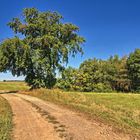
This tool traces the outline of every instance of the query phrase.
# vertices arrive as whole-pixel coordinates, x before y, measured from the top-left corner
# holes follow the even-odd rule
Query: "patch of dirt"
[[[17,102],[18,99],[18,105],[15,103],[14,108],[21,109],[22,109],[22,115],[24,114],[25,114],[27,120],[34,120],[34,116],[33,118],[28,114],[32,114],[33,111],[37,115],[36,110],[42,115],[41,119],[41,115],[39,118],[40,122],[38,131],[36,130],[38,133],[42,133],[40,131],[46,131],[46,133],[49,133],[45,130],[47,129],[42,130],[41,128],[44,127],[44,124],[47,124],[50,129],[49,134],[50,136],[55,136],[55,133],[58,134],[63,138],[67,139],[82,140],[133,140],[133,138],[128,135],[121,133],[114,132],[111,127],[108,126],[95,121],[91,121],[86,119],[85,117],[81,116],[77,113],[68,109],[64,108],[61,107],[52,103],[41,100],[35,97],[32,97],[27,95],[17,94],[12,94],[17,96],[18,97],[14,97],[11,95],[5,95],[9,100],[9,101],[13,99],[14,100],[13,102]],[[26,107],[27,104],[29,109],[30,107],[30,113],[28,113],[28,109],[23,110],[24,106]],[[19,121],[23,124],[24,119],[22,120],[19,118],[16,119]],[[35,122],[33,121],[29,121],[29,125],[33,125],[31,124]],[[47,135],[45,140],[51,140]],[[45,123],[43,119],[42,118],[46,118],[46,122]],[[44,140],[44,138],[40,138],[37,140]],[[31,103],[26,103],[23,99],[29,102]],[[22,127],[20,124],[19,129]],[[27,123],[25,127],[28,127]],[[15,113],[15,110],[12,111]],[[42,121],[44,122],[42,125]],[[55,132],[53,130],[54,127]],[[50,132],[52,132],[52,135],[51,134]],[[16,106],[18,106],[20,107],[16,107]]]
[[[16,140],[62,140],[62,138],[60,138],[59,133],[56,133],[56,132],[53,125],[51,124],[42,117],[40,113],[38,113],[35,107],[34,107],[29,103],[17,96],[15,96],[12,94],[2,94],[3,97],[8,100],[12,108],[13,112],[13,124],[14,122],[13,131],[13,139]]]

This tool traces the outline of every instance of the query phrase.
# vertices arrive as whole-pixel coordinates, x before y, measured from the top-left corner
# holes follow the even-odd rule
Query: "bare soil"
[[[32,105],[22,99],[18,97],[11,94],[3,94],[2,96],[8,100],[12,108],[13,112],[13,121],[14,125],[13,134],[13,139],[16,140],[60,140],[59,136],[58,136],[54,130],[52,125],[51,125],[46,121],[42,117],[36,110],[35,108],[31,106]]]
[[[128,135],[124,134],[120,132],[115,132],[113,131],[111,126],[108,126],[96,121],[91,120],[93,121],[87,119],[87,118],[80,114],[63,107],[61,107],[52,103],[44,101],[35,97],[33,97],[26,95],[19,94],[15,93],[17,94],[3,94],[2,96],[8,100],[12,108],[14,114],[13,119],[14,125],[15,123],[13,130],[13,136],[14,140],[57,140],[61,139],[70,140],[133,140],[133,138]]]

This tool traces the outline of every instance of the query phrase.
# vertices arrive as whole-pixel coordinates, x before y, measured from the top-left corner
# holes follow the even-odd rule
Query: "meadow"
[[[23,90],[27,90],[30,88],[25,84],[27,83],[21,82],[14,82],[11,81],[7,82],[0,82],[0,90],[3,91],[1,90],[6,90],[9,91],[7,90],[14,91]]]
[[[140,137],[140,94],[124,93],[102,93],[82,92],[67,92],[57,89],[47,90],[49,89],[41,89],[37,90],[29,91],[29,87],[27,87],[25,83],[11,82],[12,83],[6,82],[0,82],[0,90],[16,90],[14,91],[20,90],[19,93],[26,94],[37,97],[46,101],[54,102],[55,103],[71,109],[81,113],[90,118],[91,119],[98,121],[111,126],[113,127],[114,131],[119,131],[133,135]]]
[[[10,134],[12,127],[12,113],[11,108],[7,101],[0,96],[0,140],[11,140],[11,136]]]

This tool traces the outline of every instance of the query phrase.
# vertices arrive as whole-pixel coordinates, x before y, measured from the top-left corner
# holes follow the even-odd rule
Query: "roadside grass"
[[[116,132],[117,131],[127,133],[134,136],[140,137],[140,95],[138,94],[131,94],[111,93],[93,93],[73,92],[66,92],[59,90],[54,89],[56,90],[39,89],[41,90],[36,90],[28,92],[23,92],[23,94],[28,94],[39,98],[44,100],[49,101],[66,106],[77,111],[82,112],[92,119],[92,118],[96,120],[112,126]]]
[[[11,140],[11,136],[12,124],[12,113],[11,108],[7,101],[3,98],[0,96],[0,140]]]
[[[28,90],[29,88],[26,84],[25,82],[0,82],[0,90],[14,91],[23,90]]]

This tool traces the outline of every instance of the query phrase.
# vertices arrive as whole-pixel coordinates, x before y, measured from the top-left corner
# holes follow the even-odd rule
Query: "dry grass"
[[[93,118],[104,123],[108,124],[112,126],[118,130],[124,131],[126,133],[137,136],[140,136],[140,95],[138,94],[130,94],[110,93],[92,93],[72,92],[65,92],[58,90],[52,90],[40,89],[42,90],[37,90],[30,92],[26,93],[44,100],[53,102],[59,104],[64,105],[71,108],[84,113]]]
[[[11,140],[11,136],[10,134],[12,126],[12,113],[11,108],[7,101],[0,96],[0,140]]]

